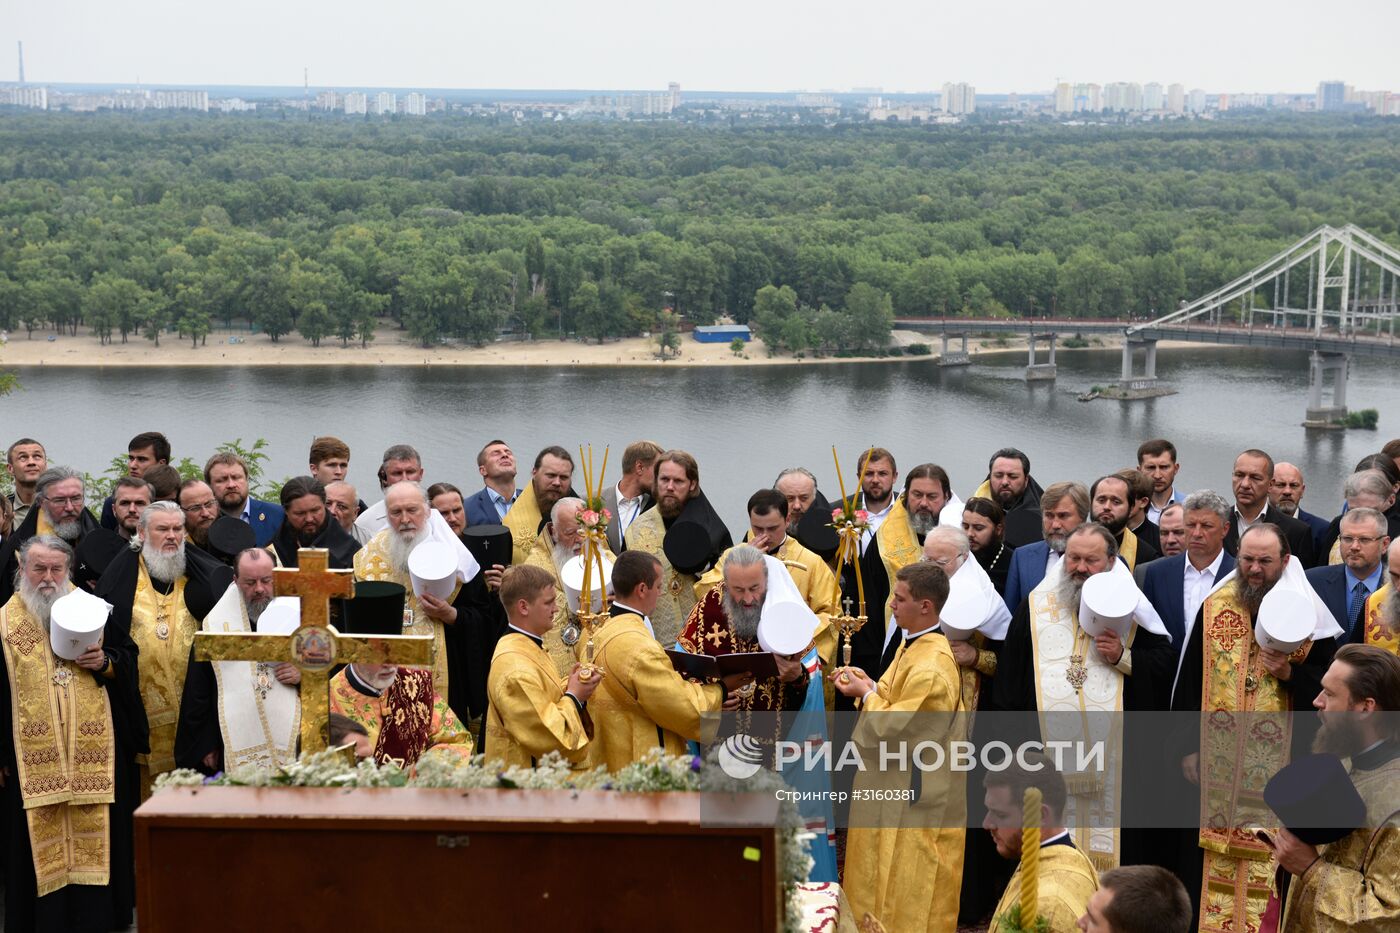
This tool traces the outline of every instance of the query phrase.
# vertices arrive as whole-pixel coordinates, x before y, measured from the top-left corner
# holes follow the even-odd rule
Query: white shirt
[[[1223,548],[1207,568],[1197,571],[1188,558],[1185,562],[1183,581],[1183,605],[1185,609],[1185,618],[1183,647],[1190,640],[1196,615],[1204,601],[1216,584],[1223,560],[1224,552]]]
[[[639,516],[642,500],[642,493],[639,492],[637,496],[630,498],[624,497],[619,486],[615,490],[618,506],[619,537],[624,536],[631,523]]]
[[[877,533],[884,520],[888,517],[896,498],[892,494],[885,508],[878,512],[869,512],[868,523],[869,527],[867,531],[863,533],[861,541],[861,550],[862,556],[870,542]]]
[[[1264,517],[1268,511],[1268,506],[1267,502],[1253,521],[1246,521],[1244,517],[1237,507],[1235,509],[1235,519],[1237,534],[1241,539],[1247,529],[1264,521]]]
[[[1047,576],[1064,556],[1051,548],[1048,553],[1045,571]]]

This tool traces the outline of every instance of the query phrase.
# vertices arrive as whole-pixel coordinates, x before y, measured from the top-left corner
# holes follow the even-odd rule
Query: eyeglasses
[[[84,496],[80,495],[73,495],[75,496],[62,497],[46,496],[47,501],[57,506],[83,505],[84,501]]]
[[[1342,546],[1349,547],[1355,544],[1359,544],[1363,546],[1368,546],[1381,540],[1381,537],[1371,536],[1351,536],[1343,535],[1338,538]]]
[[[205,502],[181,507],[184,512],[191,515],[203,512],[218,510],[216,500],[212,499]]]
[[[918,562],[921,563],[930,563],[942,569],[946,569],[947,565],[952,562],[953,558],[930,558],[926,556],[922,556]]]

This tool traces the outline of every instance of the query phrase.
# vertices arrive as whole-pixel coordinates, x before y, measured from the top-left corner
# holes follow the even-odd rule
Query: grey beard
[[[938,523],[938,518],[936,514],[919,511],[909,513],[908,518],[911,528],[920,539],[926,536]]]
[[[1235,582],[1235,597],[1243,604],[1252,620],[1256,618],[1263,599],[1275,584],[1267,583],[1259,587],[1250,586],[1243,577],[1238,577]]]
[[[1400,633],[1400,590],[1392,592],[1379,609],[1379,621],[1392,633]]]
[[[76,520],[61,523],[54,525],[54,533],[60,538],[67,542],[75,542],[81,537],[82,529],[80,521]]]
[[[1365,736],[1361,729],[1360,723],[1355,715],[1350,713],[1340,713],[1326,720],[1312,742],[1313,753],[1330,753],[1342,758],[1349,758],[1364,748]]]
[[[1045,541],[1052,552],[1060,555],[1064,554],[1067,544],[1067,535],[1052,534],[1050,535],[1045,535]]]
[[[397,667],[390,667],[372,676],[359,665],[355,665],[356,676],[360,678],[366,685],[378,691],[381,695],[391,687],[397,681]]]
[[[34,618],[40,622],[46,632],[49,632],[51,610],[54,602],[71,591],[72,585],[66,580],[60,582],[51,594],[41,593],[38,587],[31,583],[20,573],[19,586],[19,594],[27,612]]]
[[[408,558],[414,548],[428,537],[429,529],[426,523],[424,527],[407,538],[396,529],[391,526],[388,541],[388,553],[390,564],[398,573],[408,573]]]
[[[578,555],[578,551],[563,545],[556,543],[551,546],[551,553],[554,566],[557,574],[562,572],[563,565],[574,557]]]
[[[722,606],[734,634],[738,640],[752,642],[756,640],[758,627],[762,609],[762,602],[751,608],[746,608],[735,601],[727,589],[722,596]]]
[[[1299,503],[1286,500],[1282,500],[1275,506],[1281,512],[1291,517],[1296,517],[1296,514],[1300,507]]]
[[[167,555],[153,548],[148,543],[142,546],[142,558],[145,562],[148,574],[152,577],[167,583],[175,581],[184,575],[186,568],[186,557],[183,541],[175,553]]]
[[[1055,589],[1056,600],[1062,609],[1067,609],[1077,616],[1083,583],[1067,574],[1065,574]]]
[[[249,622],[255,625],[261,615],[270,604],[271,598],[246,601],[246,606]]]

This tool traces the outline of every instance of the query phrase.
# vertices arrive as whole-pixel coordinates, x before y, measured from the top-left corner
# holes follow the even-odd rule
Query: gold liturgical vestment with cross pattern
[[[674,647],[689,614],[698,601],[695,592],[696,576],[679,572],[671,565],[664,552],[663,544],[666,532],[664,521],[658,508],[654,507],[641,514],[628,528],[625,539],[628,550],[637,550],[654,556],[661,564],[662,591],[655,608],[650,616],[656,640],[666,648]]]
[[[1400,634],[1390,629],[1382,618],[1382,608],[1394,591],[1392,585],[1388,584],[1367,597],[1363,619],[1364,627],[1364,643],[1378,647],[1400,656]]]
[[[411,636],[432,635],[434,642],[432,673],[434,690],[444,697],[449,696],[448,661],[443,624],[429,617],[423,610],[413,591],[411,578],[407,571],[395,569],[390,560],[388,548],[389,536],[395,533],[391,529],[385,529],[377,534],[354,555],[354,579],[361,581],[385,581],[399,584],[405,587],[405,613],[411,613],[412,623],[403,629],[402,635]],[[456,599],[461,587],[460,581],[447,600],[449,603]]]
[[[32,850],[38,897],[42,897],[70,884],[108,885],[110,872],[110,811],[115,789],[115,737],[108,693],[87,670],[54,655],[43,627],[28,614],[18,593],[0,611],[0,640],[5,654],[13,714],[11,726],[18,772],[9,779],[18,781]]]
[[[169,594],[162,594],[153,586],[144,558],[140,558],[131,619],[131,636],[139,651],[138,667],[140,690],[150,729],[150,754],[136,756],[142,767],[143,797],[149,793],[150,780],[175,767],[174,743],[191,646],[199,625],[186,606],[184,598],[186,577],[178,578]]]

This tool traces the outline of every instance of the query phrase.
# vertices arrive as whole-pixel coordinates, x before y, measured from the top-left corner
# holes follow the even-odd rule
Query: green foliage
[[[1080,334],[1077,333],[1061,341],[1061,347],[1068,349],[1075,349],[1086,348],[1090,346],[1090,342]]]
[[[1346,418],[1338,422],[1348,428],[1371,430],[1377,430],[1379,415],[1377,409],[1365,409],[1363,410],[1349,412]]]
[[[930,344],[924,343],[911,343],[905,347],[906,354],[912,356],[932,355],[932,348]]]
[[[735,337],[731,342],[729,347],[734,356],[738,357],[742,357],[747,345],[745,340],[740,337]]]
[[[658,348],[658,355],[663,361],[668,358],[668,353],[679,354],[680,342],[680,336],[678,330],[680,322],[679,316],[672,312],[662,311],[657,316],[654,334],[654,339]]]

